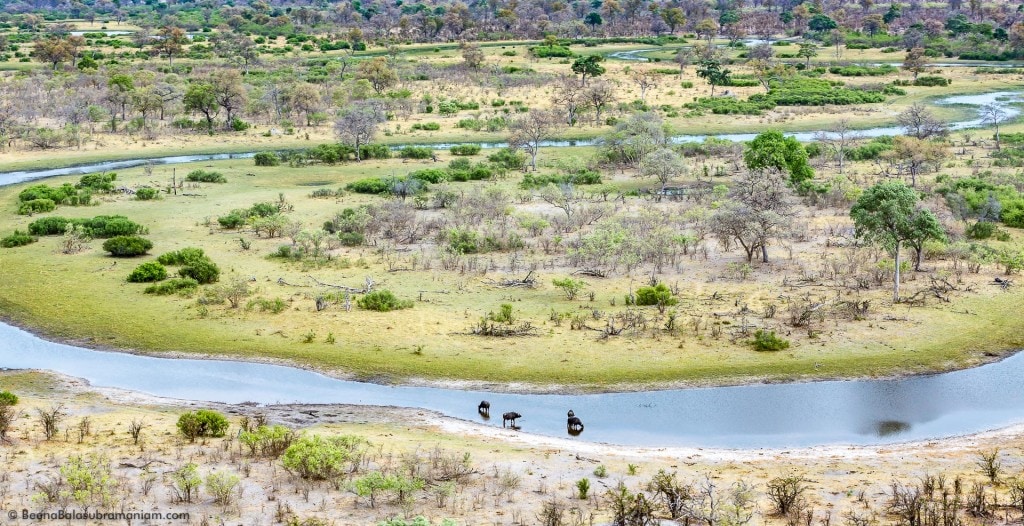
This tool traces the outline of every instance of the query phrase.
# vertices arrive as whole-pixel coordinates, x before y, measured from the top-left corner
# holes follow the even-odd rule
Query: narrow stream
[[[101,172],[140,166],[149,163],[160,165],[190,163],[214,160],[245,159],[253,157],[256,152],[185,155],[101,162],[53,169],[0,172],[0,186],[50,177]],[[977,107],[992,103],[1001,104],[1008,120],[1020,115],[1020,109],[1010,103],[1020,101],[1021,92],[1004,91],[983,94],[950,96],[937,100],[936,105],[965,105]],[[678,135],[671,138],[673,144],[701,142],[710,137],[736,141],[750,141],[757,133],[735,133],[731,134],[705,135],[701,134]],[[424,144],[415,143],[392,145],[391,149],[399,149],[408,146],[425,146],[440,150],[461,144],[477,144],[487,149],[508,147],[508,142],[465,142]],[[579,140],[552,140],[543,142],[542,147],[558,147],[591,146],[599,143],[599,139],[583,139]],[[902,133],[901,127],[889,126],[858,130],[857,134],[863,137],[875,137],[885,135],[897,135]],[[949,123],[951,129],[957,130],[981,127],[985,125],[980,115],[971,119]],[[820,131],[786,132],[804,143],[812,140]]]

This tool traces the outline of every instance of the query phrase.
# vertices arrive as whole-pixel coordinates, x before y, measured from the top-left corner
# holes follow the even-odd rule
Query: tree
[[[893,142],[893,147],[889,154],[890,158],[901,164],[901,172],[904,168],[911,177],[911,186],[915,188],[917,175],[930,166],[939,166],[946,155],[945,147],[941,144],[933,141],[904,136],[896,136]]]
[[[680,47],[674,56],[675,62],[679,65],[680,77],[684,75],[686,67],[692,63],[694,58],[694,49],[690,47]]]
[[[553,283],[556,287],[560,288],[569,300],[575,299],[578,295],[587,285],[586,281],[569,278],[564,278],[562,279],[554,279]]]
[[[994,126],[994,136],[996,148],[997,150],[1001,149],[999,125],[1006,117],[1006,113],[1002,106],[994,102],[989,104],[984,105],[981,110],[981,114],[983,122],[990,123]]]
[[[184,51],[184,46],[188,41],[187,35],[184,30],[178,27],[170,26],[165,26],[158,31],[158,39],[154,41],[154,48],[158,53],[167,57],[169,61],[169,65],[173,68],[173,60],[175,56],[181,55]]]
[[[809,63],[811,58],[815,57],[818,53],[816,45],[811,43],[801,43],[798,50],[797,55],[798,57],[805,58],[805,66],[809,67]]]
[[[214,94],[217,105],[224,109],[226,116],[225,126],[229,128],[233,125],[234,113],[245,105],[247,98],[246,90],[243,86],[240,72],[235,69],[222,69],[210,74],[210,83],[214,88]]]
[[[550,138],[558,128],[559,117],[551,110],[540,110],[538,111],[531,111],[525,116],[512,122],[509,127],[510,133],[509,142],[512,147],[526,151],[531,157],[530,167],[536,172],[536,160],[542,142]]]
[[[751,262],[755,253],[760,250],[763,258],[766,256],[766,246],[771,238],[778,234],[778,228],[785,224],[785,219],[774,212],[769,210],[759,210],[737,201],[730,200],[718,208],[710,220],[711,230],[720,238],[724,240],[734,240],[743,248],[747,262]]]
[[[642,162],[646,155],[655,150],[666,145],[666,133],[665,124],[659,115],[653,112],[636,113],[624,120],[617,123],[613,131],[601,139],[601,144],[606,151],[605,155],[611,161],[630,166],[637,166]]]
[[[915,103],[897,116],[898,123],[905,129],[907,135],[910,135],[919,139],[923,139],[934,136],[944,136],[948,131],[946,125],[940,121],[938,121],[924,105],[919,103]]]
[[[385,121],[384,116],[375,105],[364,103],[355,103],[341,113],[335,123],[335,133],[341,142],[354,148],[357,162],[361,160],[361,147],[371,142],[377,131],[378,126]]]
[[[459,45],[464,62],[469,69],[478,69],[483,65],[485,58],[484,54],[478,43],[462,41]]]
[[[899,303],[901,262],[900,258],[902,245],[916,239],[919,239],[927,233],[917,230],[923,227],[929,230],[932,221],[917,215],[932,215],[930,211],[917,209],[918,196],[916,192],[900,181],[884,181],[866,190],[851,209],[850,215],[854,222],[857,238],[866,242],[881,245],[892,253],[894,258],[893,301]]]
[[[707,41],[708,45],[710,45],[713,38],[717,35],[718,29],[718,25],[712,18],[705,18],[697,24],[695,30],[698,35],[699,36]]]
[[[815,134],[815,140],[829,146],[833,151],[833,155],[836,160],[840,174],[844,173],[844,163],[846,152],[853,142],[859,138],[851,128],[849,120],[844,118],[839,120],[826,131]]]
[[[931,241],[946,241],[946,236],[944,230],[933,213],[929,210],[922,208],[917,208],[911,221],[911,234],[907,240],[907,244],[915,250],[915,255],[914,270],[919,272],[923,257],[923,249],[926,242]]]
[[[662,10],[660,14],[661,18],[669,28],[670,32],[674,34],[677,28],[686,25],[686,18],[683,10],[679,7],[670,7]]]
[[[716,86],[721,85],[726,85],[729,83],[730,71],[721,67],[721,63],[717,60],[701,60],[697,69],[697,75],[706,80],[711,87],[711,96],[714,97],[714,91]]]
[[[584,19],[584,23],[590,26],[592,30],[599,26],[603,24],[603,19],[600,13],[594,11],[589,12]]]
[[[322,109],[323,104],[320,92],[314,85],[306,82],[296,84],[290,91],[289,98],[293,109],[305,115],[306,126],[311,126],[313,123],[313,115]]]
[[[774,171],[788,174],[790,184],[795,188],[799,188],[814,177],[814,173],[808,162],[808,156],[806,151],[800,143],[793,137],[786,137],[779,131],[772,130],[761,133],[750,142],[744,152],[744,162],[748,169],[756,173]]]
[[[389,66],[386,57],[377,57],[373,59],[359,63],[357,70],[357,78],[367,80],[378,95],[381,95],[385,89],[390,88],[398,82],[398,74]]]
[[[656,179],[661,185],[661,195],[664,195],[666,186],[670,180],[683,174],[685,168],[682,157],[672,149],[668,148],[662,148],[653,152],[646,156],[640,166],[640,175],[643,177],[651,177]]]
[[[259,50],[254,42],[247,35],[223,32],[219,32],[214,38],[214,50],[218,55],[234,63],[242,63],[244,74],[248,74],[250,65],[255,64],[258,60],[259,54]]]
[[[52,36],[46,39],[39,39],[34,42],[33,56],[40,62],[51,64],[54,71],[62,63],[73,59],[74,55],[74,51],[67,39],[56,36]]]
[[[657,86],[657,79],[656,75],[646,71],[637,69],[632,71],[630,76],[633,81],[641,91],[641,101],[646,102],[646,95],[648,90]]]
[[[585,94],[585,90],[576,82],[574,78],[567,76],[561,76],[557,82],[553,93],[552,102],[557,106],[563,107],[566,115],[565,123],[573,127],[577,121],[578,114],[582,111],[587,101]]]
[[[596,77],[605,73],[605,68],[600,64],[605,58],[600,55],[589,55],[589,56],[577,58],[573,63],[571,68],[574,73],[581,75],[581,85],[586,86],[586,80],[588,76],[592,77]]]
[[[902,65],[903,69],[912,73],[915,80],[918,78],[919,73],[925,70],[929,61],[924,49],[919,47],[915,47],[907,52]]]
[[[812,16],[808,23],[808,28],[812,31],[822,33],[837,29],[838,25],[833,19],[826,15],[820,13]]]
[[[583,95],[589,108],[593,110],[595,119],[595,126],[601,125],[601,114],[604,109],[615,101],[615,96],[614,87],[609,83],[602,80],[591,82],[590,86],[586,89]]]
[[[219,112],[216,89],[208,80],[198,80],[192,82],[188,87],[183,97],[184,106],[186,111],[202,113],[206,120],[208,130],[214,130],[214,119]]]

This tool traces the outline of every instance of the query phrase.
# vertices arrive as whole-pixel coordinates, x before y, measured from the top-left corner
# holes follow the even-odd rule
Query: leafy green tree
[[[217,100],[217,91],[211,82],[203,80],[192,82],[187,88],[183,98],[184,107],[186,111],[203,114],[206,120],[208,130],[214,130],[214,118],[218,115],[220,107]]]
[[[797,56],[805,59],[805,66],[809,66],[809,62],[811,58],[815,57],[818,53],[818,49],[816,45],[812,43],[800,43],[798,53],[797,51]]]
[[[596,77],[605,73],[606,69],[600,64],[605,58],[600,55],[589,55],[589,56],[577,58],[573,63],[571,68],[574,73],[581,75],[581,84],[585,86],[587,77]]]
[[[812,31],[823,33],[838,28],[837,24],[833,19],[826,15],[819,13],[812,16],[808,23],[808,28]]]
[[[203,410],[181,414],[177,422],[177,427],[180,433],[191,442],[194,442],[196,438],[207,437],[223,437],[229,426],[229,422],[221,413],[211,410]]]
[[[592,29],[603,24],[603,19],[600,13],[593,11],[586,15],[584,19],[584,23],[592,27]]]
[[[560,288],[569,300],[574,300],[578,295],[587,285],[586,281],[569,278],[565,278],[563,279],[554,279],[553,283],[556,287]]]
[[[659,311],[663,312],[667,306],[677,305],[678,299],[674,298],[670,289],[663,283],[659,283],[654,286],[648,286],[640,287],[637,291],[635,301],[636,305],[643,306],[657,306]]]
[[[749,143],[744,153],[744,161],[748,169],[756,173],[762,173],[768,171],[774,171],[788,173],[790,184],[799,189],[814,177],[814,172],[809,164],[807,152],[801,144],[793,137],[785,137],[780,131],[772,130],[761,133]]]
[[[644,177],[654,177],[661,185],[661,192],[663,195],[668,182],[684,173],[685,166],[681,156],[673,150],[669,148],[662,148],[647,155],[640,164],[640,175]]]
[[[662,10],[660,14],[661,18],[669,28],[670,33],[675,33],[677,28],[686,25],[686,18],[683,10],[679,7],[669,7]]]
[[[697,68],[697,75],[706,80],[711,87],[711,96],[714,97],[715,86],[728,85],[730,78],[730,70],[722,68],[720,61],[706,59],[700,61]]]
[[[918,208],[918,194],[900,181],[885,181],[874,186],[865,191],[851,209],[850,215],[854,222],[858,239],[883,246],[894,255],[893,302],[899,302],[901,262],[900,258],[902,245],[929,239],[938,239],[944,236],[938,222],[930,211]]]

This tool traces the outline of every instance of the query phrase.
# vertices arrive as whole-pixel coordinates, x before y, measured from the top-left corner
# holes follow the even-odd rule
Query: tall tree
[[[559,127],[560,118],[555,113],[547,110],[529,111],[525,116],[513,121],[509,127],[510,133],[509,142],[512,147],[524,150],[531,158],[530,165],[533,171],[536,171],[536,159],[543,142],[551,137]]]
[[[383,94],[384,90],[390,88],[398,82],[398,74],[389,66],[386,57],[377,57],[367,61],[360,62],[357,68],[358,74],[358,78],[367,80],[378,95]]]
[[[912,73],[915,80],[918,78],[919,73],[925,70],[929,61],[924,49],[919,47],[915,47],[907,52],[904,59],[902,68]]]
[[[600,55],[589,55],[589,56],[577,58],[573,63],[571,68],[574,73],[581,75],[581,85],[586,86],[586,80],[588,76],[592,77],[596,77],[605,73],[605,68],[600,64],[605,58]]]
[[[379,125],[385,121],[385,115],[372,103],[355,103],[342,111],[335,123],[335,132],[341,142],[354,148],[357,162],[361,160],[361,147],[371,142],[376,134]]]
[[[787,174],[791,185],[795,188],[799,189],[814,177],[813,169],[809,165],[807,152],[801,144],[793,137],[786,137],[779,131],[772,130],[760,133],[748,144],[744,154],[744,162],[748,169],[754,173],[773,171]]]
[[[184,52],[184,46],[188,41],[187,35],[183,29],[175,26],[164,26],[159,30],[157,38],[154,42],[154,48],[158,53],[163,55],[168,58],[170,67],[173,67],[173,58],[180,55]]]
[[[890,251],[894,258],[893,301],[899,303],[900,297],[901,252],[902,245],[916,239],[920,239],[929,233],[938,235],[933,228],[938,222],[922,216],[934,215],[929,211],[917,208],[918,194],[900,181],[884,181],[866,190],[851,209],[850,215],[855,225],[856,236],[863,241],[879,245]]]
[[[670,148],[662,148],[653,152],[646,156],[640,166],[639,174],[643,177],[655,178],[661,186],[659,195],[664,195],[668,182],[684,173],[685,168],[682,157]]]
[[[702,60],[697,67],[697,75],[706,80],[711,87],[711,96],[714,97],[715,86],[728,84],[731,72],[727,69],[721,67],[721,63],[716,60]]]
[[[197,112],[203,114],[206,120],[208,130],[214,130],[214,119],[219,112],[219,107],[217,99],[216,87],[208,80],[197,80],[190,83],[184,94],[183,99],[185,110],[193,113]]]

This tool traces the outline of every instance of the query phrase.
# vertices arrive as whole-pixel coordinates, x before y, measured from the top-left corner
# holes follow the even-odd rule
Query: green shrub
[[[198,288],[199,284],[197,281],[191,278],[175,278],[161,283],[148,286],[144,291],[145,294],[166,295],[190,292]]]
[[[450,148],[450,152],[452,155],[463,156],[471,156],[479,154],[481,150],[481,146],[477,144],[464,144],[462,145],[457,145]]]
[[[346,185],[345,189],[352,192],[364,194],[382,194],[390,192],[391,184],[388,180],[378,177],[373,177],[355,181]]]
[[[195,170],[186,175],[186,180],[193,182],[218,183],[226,183],[227,181],[224,175],[218,172],[201,170]]]
[[[424,123],[416,123],[412,125],[412,130],[436,131],[440,129],[440,124],[436,122],[428,122]]]
[[[13,393],[9,391],[0,391],[0,406],[13,406],[17,404],[19,400],[17,396]]]
[[[997,223],[982,221],[973,224],[967,228],[965,233],[967,237],[971,239],[982,240],[989,239],[996,235],[998,228]]]
[[[193,442],[196,438],[219,437],[223,437],[229,426],[229,422],[221,413],[211,410],[202,409],[197,411],[184,413],[179,418],[177,422],[178,431],[186,438]]]
[[[73,222],[66,218],[58,216],[50,216],[38,219],[29,224],[28,229],[30,234],[39,236],[62,235],[66,232],[67,226]]]
[[[943,77],[937,76],[921,76],[914,80],[913,85],[918,86],[933,87],[935,86],[942,87],[950,85],[952,81]]]
[[[569,58],[574,56],[574,54],[569,48],[557,45],[551,46],[537,46],[529,48],[529,50],[536,58]]]
[[[755,333],[754,338],[751,342],[756,351],[769,352],[783,350],[789,348],[790,342],[777,336],[775,331],[767,331],[758,329]]]
[[[218,281],[220,272],[219,267],[213,261],[206,257],[203,257],[189,262],[179,269],[178,273],[181,277],[194,279],[201,284],[206,284],[213,283]]]
[[[347,464],[357,450],[365,441],[360,438],[351,436],[325,437],[317,435],[307,435],[298,439],[286,449],[281,459],[282,464],[286,469],[302,478],[312,480],[333,480],[343,475],[347,470]]]
[[[361,159],[365,160],[374,159],[387,159],[391,158],[391,150],[386,145],[380,144],[372,144],[361,146],[359,150]]]
[[[359,246],[365,243],[365,234],[358,232],[339,232],[338,235],[339,242],[344,246],[350,247]]]
[[[41,200],[48,200],[53,201],[54,205],[84,206],[91,203],[91,195],[92,191],[88,188],[82,189],[77,188],[71,184],[65,183],[58,187],[54,187],[44,184],[35,185],[21,191],[18,195],[19,202],[25,203],[30,201]]]
[[[261,152],[254,155],[255,166],[269,167],[280,165],[280,159],[276,153],[272,152]]]
[[[398,154],[400,158],[415,159],[431,159],[434,155],[433,150],[428,147],[406,146],[401,149]]]
[[[132,236],[146,233],[147,229],[123,216],[96,216],[90,219],[80,220],[72,220],[78,225],[82,226],[91,237],[98,238],[111,238],[117,236]]]
[[[167,272],[165,267],[157,261],[150,261],[142,264],[136,267],[129,275],[127,281],[134,283],[145,283],[161,281],[167,278]]]
[[[516,149],[508,148],[502,148],[488,156],[488,161],[507,170],[521,170],[525,167],[526,159],[526,155],[522,152]]]
[[[12,234],[0,239],[0,247],[7,248],[13,248],[27,245],[38,241],[37,237],[25,233],[19,230],[15,230]]]
[[[34,199],[33,200],[25,201],[19,204],[18,211],[18,215],[32,215],[38,213],[43,213],[55,210],[56,204],[52,199]]]
[[[435,168],[430,168],[426,169],[418,170],[409,173],[408,177],[412,179],[417,179],[428,183],[435,184],[449,180],[449,175],[447,170]]]
[[[269,458],[276,458],[282,455],[295,441],[297,437],[296,432],[282,425],[267,426],[262,425],[253,430],[244,430],[239,435],[239,442],[248,447],[251,455]]]
[[[135,196],[137,200],[144,200],[142,201],[154,200],[159,198],[159,191],[153,188],[141,188],[137,190]]]
[[[114,191],[114,186],[113,181],[115,181],[117,176],[116,173],[96,173],[92,174],[83,175],[76,187],[82,189],[87,189],[103,193],[108,193]]]
[[[835,66],[829,68],[829,72],[836,75],[852,77],[869,76],[881,76],[895,73],[898,69],[891,65],[885,64],[880,66]]]
[[[413,306],[413,302],[409,300],[400,300],[391,292],[387,290],[372,291],[357,300],[357,306],[363,309],[383,312],[387,312],[395,310],[410,308]]]
[[[108,252],[114,257],[134,257],[146,254],[153,246],[153,243],[147,239],[137,236],[117,236],[111,238],[104,242],[103,249]]]
[[[650,306],[654,305],[661,306],[669,306],[678,304],[678,300],[674,298],[670,289],[664,283],[659,283],[652,287],[648,286],[640,287],[637,291],[635,301],[638,306]]]
[[[205,258],[203,249],[192,247],[188,247],[179,250],[165,253],[159,256],[157,260],[160,264],[171,266],[185,265],[197,260]]]
[[[248,219],[237,211],[233,211],[225,216],[218,217],[217,220],[221,227],[227,229],[237,229],[243,226]]]

